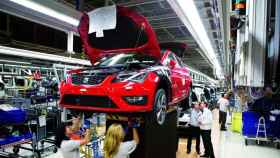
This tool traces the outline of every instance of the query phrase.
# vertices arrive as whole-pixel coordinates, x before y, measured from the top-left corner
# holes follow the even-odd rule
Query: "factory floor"
[[[218,122],[219,118],[218,114],[218,110],[214,110],[213,113],[214,120],[212,130],[212,141],[214,149],[215,157],[218,158],[274,158],[280,158],[280,149],[276,149],[276,147],[272,145],[256,145],[255,143],[251,143],[247,146],[245,146],[244,139],[242,135],[238,133],[231,132],[230,130],[221,132],[219,129],[219,124]],[[195,140],[192,145],[192,150],[190,154],[186,154],[187,139],[183,137],[179,139],[179,144],[176,158],[199,158],[195,150]],[[60,152],[55,153],[47,152],[41,156],[43,157],[50,158],[63,158]],[[32,152],[23,150],[21,150],[20,155],[23,155],[27,157],[32,157]],[[201,142],[201,151],[203,154],[203,146]]]
[[[244,139],[242,135],[238,133],[231,132],[230,130],[221,132],[219,129],[219,118],[218,114],[219,114],[218,110],[213,110],[213,116],[214,120],[212,130],[212,141],[214,149],[215,157],[218,158],[273,158],[280,158],[280,150],[275,148],[276,147],[260,146],[255,144],[251,144],[247,146],[245,146]],[[195,140],[192,145],[192,150],[190,154],[186,154],[187,139],[185,138],[180,138],[179,143],[179,145],[177,153],[177,158],[199,158],[199,155],[196,153],[195,148]],[[203,152],[203,146],[201,143],[201,152]]]

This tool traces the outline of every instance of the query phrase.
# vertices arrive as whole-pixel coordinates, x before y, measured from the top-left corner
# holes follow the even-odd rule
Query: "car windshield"
[[[130,64],[139,64],[152,65],[156,63],[158,61],[154,57],[138,53],[131,54],[127,54],[121,53],[123,54],[117,54],[104,57],[93,65],[103,67],[118,66],[122,66]]]

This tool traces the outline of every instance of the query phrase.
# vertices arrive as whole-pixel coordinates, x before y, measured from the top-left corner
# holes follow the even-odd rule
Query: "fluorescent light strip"
[[[50,61],[58,62],[69,63],[73,64],[86,65],[90,66],[92,64],[87,60],[77,59],[69,57],[67,57],[56,55],[43,53],[32,51],[20,49],[12,48],[10,47],[0,46],[0,54],[10,55],[15,56],[37,59],[45,60]]]
[[[221,77],[222,73],[222,70],[218,60],[217,59],[215,52],[213,48],[210,40],[207,33],[205,28],[200,17],[197,9],[194,3],[194,0],[176,0],[179,5],[181,9],[184,13],[185,17],[189,19],[188,20],[190,23],[193,30],[194,30],[198,37],[201,43],[204,47],[204,49],[203,50],[207,52],[206,55],[211,63],[212,63],[217,72],[216,76]],[[172,0],[168,0],[170,1]]]
[[[22,64],[30,65],[31,63],[30,62],[26,62],[16,61],[6,60],[0,59],[0,63],[3,64],[1,62],[7,63],[11,63]]]
[[[25,7],[36,11],[52,17],[65,22],[74,26],[78,26],[79,22],[79,20],[56,11],[52,9],[39,4],[39,2],[34,2],[30,0],[9,0],[19,5],[21,5]]]

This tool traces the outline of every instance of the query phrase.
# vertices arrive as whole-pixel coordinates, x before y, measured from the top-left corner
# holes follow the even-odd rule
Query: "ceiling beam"
[[[172,28],[185,27],[183,24],[179,25],[174,24],[176,25],[173,24],[170,24],[168,25],[156,26],[152,26],[154,30],[155,29],[161,29],[168,28]]]
[[[77,29],[76,26],[74,26],[61,20],[59,20],[53,17],[47,15],[38,11],[27,8],[21,5],[20,5],[8,0],[0,0],[0,11],[28,20],[39,24],[59,30],[66,32],[71,31],[75,31],[76,33]],[[63,4],[53,1],[47,0],[49,1],[41,1],[45,7],[48,7],[56,11],[58,11],[55,9],[59,9],[59,12],[63,12],[66,15],[70,17],[74,18],[78,20],[81,16],[81,13],[72,8],[69,7]],[[36,3],[38,2],[33,2]]]
[[[153,16],[147,17],[148,21],[151,21],[164,20],[176,18],[179,18],[175,15],[177,14],[171,13],[169,14],[168,14]]]
[[[50,54],[38,52],[26,50],[13,48],[4,46],[0,46],[0,54],[5,55],[10,55],[20,57],[35,59],[50,61],[67,63],[85,65],[91,65],[89,61],[87,60],[78,59],[74,58],[61,56],[57,55]]]
[[[118,5],[129,7],[132,7],[141,5],[150,4],[157,3],[165,1],[166,0],[142,0],[141,2],[137,1],[132,1],[128,2],[118,3]]]

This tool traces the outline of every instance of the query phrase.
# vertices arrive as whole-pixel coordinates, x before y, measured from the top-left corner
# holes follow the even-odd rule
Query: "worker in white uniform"
[[[205,150],[205,154],[199,157],[206,157],[215,158],[214,151],[213,152],[213,147],[211,139],[211,135],[212,121],[212,113],[207,107],[207,103],[201,102],[200,104],[200,108],[202,112],[202,114],[198,119],[200,126],[200,132],[202,137],[203,143]]]
[[[191,151],[192,139],[195,138],[196,140],[196,150],[197,154],[200,154],[200,129],[198,119],[202,114],[202,112],[200,110],[200,106],[198,102],[196,103],[194,103],[191,113],[190,126],[189,125],[190,132],[187,138],[188,139],[187,148],[187,153],[188,155]]]
[[[219,107],[219,122],[221,125],[221,129],[222,131],[226,131],[226,124],[227,114],[227,110],[229,106],[229,95],[227,94],[225,94],[223,98],[222,96],[218,101],[217,103]]]
[[[71,122],[67,124],[62,124],[60,128],[57,130],[56,137],[56,145],[60,150],[60,151],[64,158],[80,158],[80,149],[79,151],[80,146],[85,145],[89,143],[91,139],[91,132],[88,128],[82,136],[79,134],[77,134],[80,129],[81,125],[81,120],[79,116],[76,116],[72,118],[72,122]]]

